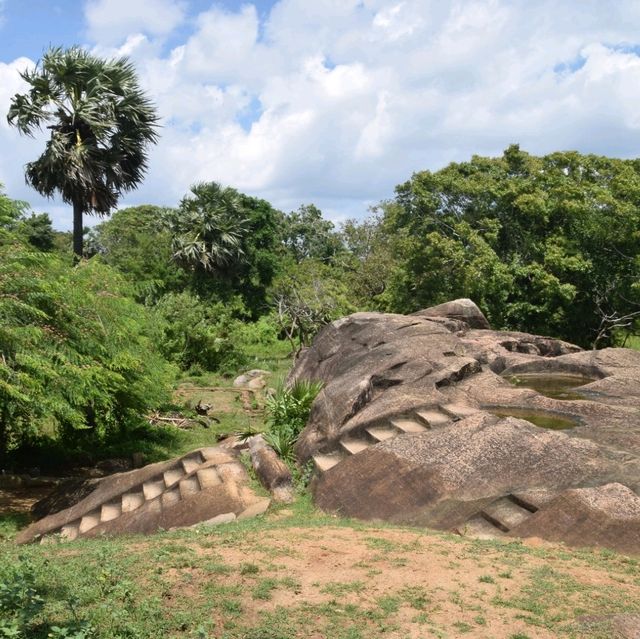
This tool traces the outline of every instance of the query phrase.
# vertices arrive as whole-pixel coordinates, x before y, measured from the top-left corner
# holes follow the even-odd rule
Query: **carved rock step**
[[[125,493],[122,497],[122,512],[131,512],[135,510],[144,504],[145,498],[143,492],[134,492],[132,493]]]
[[[199,455],[195,456],[190,456],[183,459],[181,463],[183,467],[186,474],[189,474],[194,471],[203,463],[203,458]]]
[[[107,502],[102,505],[100,518],[101,522],[105,522],[110,521],[119,517],[122,513],[122,500]]]
[[[356,438],[347,438],[340,441],[341,447],[349,454],[354,455],[364,450],[369,447],[369,443],[364,440]]]
[[[183,499],[200,491],[200,486],[197,477],[193,476],[182,480],[179,483],[179,488],[180,494]]]
[[[377,442],[383,441],[399,434],[396,429],[390,426],[373,426],[366,429],[366,431],[373,440]]]
[[[70,541],[76,539],[79,533],[79,526],[77,522],[73,522],[64,526],[60,530],[60,534],[62,538]],[[48,537],[43,537],[40,543],[46,543],[45,541]]]
[[[161,497],[161,503],[163,508],[167,507],[181,500],[181,496],[179,486],[171,489],[164,492]]]
[[[176,483],[185,476],[184,468],[178,467],[166,471],[163,475],[164,481],[166,486],[169,487]]]
[[[154,480],[143,483],[143,490],[144,496],[147,501],[155,498],[164,492],[166,487],[164,479],[160,480]]]
[[[443,410],[450,414],[463,419],[470,416],[480,412],[479,408],[474,407],[463,404],[455,403],[450,403],[452,404],[442,405]]]
[[[420,419],[431,427],[439,427],[451,421],[451,415],[444,412],[437,407],[432,408],[428,408],[416,410],[415,413]]]
[[[396,429],[402,433],[418,433],[426,431],[428,429],[426,427],[414,419],[404,418],[395,418],[390,420],[390,422]]]
[[[498,500],[483,509],[483,515],[505,531],[510,530],[521,523],[529,517],[533,513],[518,505],[507,497]]]
[[[78,530],[79,534],[82,534],[90,530],[96,526],[100,523],[100,510],[95,510],[87,514],[82,517]]]
[[[222,483],[221,479],[215,467],[208,467],[210,468],[201,469],[196,472],[197,479],[201,489],[205,489],[211,487],[219,485]]]
[[[318,471],[323,472],[328,470],[340,462],[344,457],[341,452],[335,452],[328,454],[317,454],[313,456],[313,460],[316,467]]]
[[[462,531],[464,536],[467,536],[479,539],[494,539],[504,536],[504,532],[485,519],[481,515],[477,515],[465,523]]]

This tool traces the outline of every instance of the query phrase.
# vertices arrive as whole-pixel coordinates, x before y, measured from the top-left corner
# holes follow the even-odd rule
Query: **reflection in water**
[[[584,396],[573,391],[577,388],[585,385],[595,380],[583,376],[567,375],[522,374],[524,375],[512,376],[505,378],[511,383],[516,386],[521,387],[530,388],[547,397],[560,400],[586,400]]]

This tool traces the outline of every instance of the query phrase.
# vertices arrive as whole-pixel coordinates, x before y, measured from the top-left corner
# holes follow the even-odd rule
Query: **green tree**
[[[13,200],[6,195],[3,191],[3,186],[0,182],[0,230],[4,230],[5,232],[10,229],[14,229],[16,224],[29,208],[27,203],[19,201]]]
[[[312,339],[322,327],[332,321],[356,311],[350,299],[349,291],[342,277],[343,272],[319,261],[307,259],[294,267],[282,272],[274,282],[271,292],[276,319],[280,330],[289,341],[294,352],[310,344]]]
[[[323,218],[321,211],[314,204],[300,206],[298,210],[290,213],[284,218],[283,229],[283,243],[287,250],[296,262],[300,263],[305,259],[312,259],[325,262],[329,262],[342,251],[343,247],[340,236],[336,231],[332,222]]]
[[[239,322],[231,317],[231,309],[222,303],[212,304],[203,302],[196,296],[188,292],[166,294],[160,299],[154,309],[154,313],[160,320],[162,335],[160,342],[160,349],[167,359],[175,363],[183,370],[195,373],[204,371],[233,372],[246,363],[246,358],[237,346]]]
[[[411,311],[458,297],[471,297],[485,310],[493,326],[555,335],[588,346],[597,338],[604,345],[611,339],[611,331],[602,336],[602,320],[632,316],[640,307],[640,160],[620,160],[571,152],[553,153],[543,157],[530,156],[513,144],[498,158],[473,157],[469,162],[452,164],[437,172],[422,171],[397,188],[395,201],[384,205],[384,220],[399,268],[395,272],[388,292],[393,311]]]
[[[245,309],[254,320],[267,308],[266,298],[267,290],[279,267],[281,249],[280,244],[282,214],[265,201],[242,194],[230,187],[224,187],[214,182],[193,185],[190,193],[182,200],[179,208],[168,216],[170,231],[172,235],[174,260],[191,274],[191,288],[201,297],[216,301],[230,302],[239,296]]]
[[[167,224],[167,217],[173,212],[164,208],[148,205],[119,209],[107,220],[92,228],[87,235],[85,242],[85,255],[99,255],[104,262],[116,268],[130,280],[135,288],[136,300],[154,302],[167,292],[181,290],[185,287],[188,281],[188,274],[172,260],[172,237]]]
[[[215,182],[197,184],[191,187],[190,193],[182,199],[179,208],[171,218],[173,238],[173,259],[184,267],[198,273],[220,273],[234,266],[243,256],[241,245],[242,236],[246,231],[246,220],[243,216],[239,194],[230,187],[223,187]]]
[[[23,216],[18,227],[18,232],[25,237],[31,245],[43,251],[50,251],[54,248],[55,234],[52,225],[51,219],[47,213],[37,214],[33,213],[29,216]]]
[[[106,60],[97,57],[78,47],[68,49],[52,48],[45,53],[35,69],[20,74],[30,87],[27,93],[14,95],[8,114],[9,123],[16,126],[21,133],[32,136],[45,126],[52,131],[42,156],[26,165],[26,181],[42,195],[50,198],[58,191],[63,200],[73,206],[74,220],[74,253],[82,257],[83,213],[106,215],[115,207],[120,196],[138,185],[147,169],[147,146],[157,141],[157,117],[155,108],[140,88],[133,65],[125,58]]]

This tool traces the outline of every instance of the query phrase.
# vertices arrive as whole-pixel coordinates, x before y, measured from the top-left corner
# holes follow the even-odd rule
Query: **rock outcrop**
[[[158,530],[185,527],[204,522],[214,523],[252,516],[264,512],[271,501],[258,496],[249,488],[247,472],[233,450],[213,447],[200,449],[179,458],[146,466],[140,469],[109,476],[100,480],[92,480],[90,493],[80,493],[78,501],[33,523],[16,537],[17,543],[40,542],[130,533],[152,533]]]
[[[316,503],[325,510],[362,518],[427,526],[481,536],[535,536],[580,545],[600,545],[640,554],[638,498],[640,489],[640,353],[626,349],[584,350],[567,342],[524,333],[492,331],[481,312],[468,300],[460,300],[408,316],[360,312],[328,325],[298,361],[289,379],[323,380],[325,386],[314,403],[308,424],[296,446],[300,462],[312,460],[318,470],[312,486]],[[571,387],[566,392],[546,392],[556,384]]]

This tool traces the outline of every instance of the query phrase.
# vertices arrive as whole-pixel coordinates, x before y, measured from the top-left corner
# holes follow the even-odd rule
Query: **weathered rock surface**
[[[158,530],[190,526],[202,522],[230,520],[265,511],[270,500],[257,496],[248,486],[248,476],[235,451],[216,447],[199,449],[179,458],[146,466],[140,469],[113,475],[100,480],[93,480],[89,494],[78,493],[78,501],[35,522],[20,533],[16,539],[20,543],[112,535],[131,533],[152,533]]]
[[[601,545],[632,553],[640,553],[638,508],[640,480],[640,353],[623,348],[592,352],[553,338],[469,326],[485,326],[486,319],[470,300],[460,300],[409,316],[360,312],[327,326],[296,364],[290,379],[322,380],[324,385],[296,447],[301,463],[313,459],[318,472],[313,484],[315,500],[321,508],[350,516],[429,526],[482,536],[533,536],[580,545]],[[567,396],[538,393],[535,382],[568,381],[575,386]],[[572,427],[562,431],[539,427],[539,418],[551,418],[553,427]],[[533,387],[513,385],[512,378]]]
[[[278,456],[274,449],[268,446],[261,434],[250,438],[248,442],[252,465],[260,482],[271,494],[275,501],[283,503],[292,503],[294,496],[292,475],[288,467]]]

